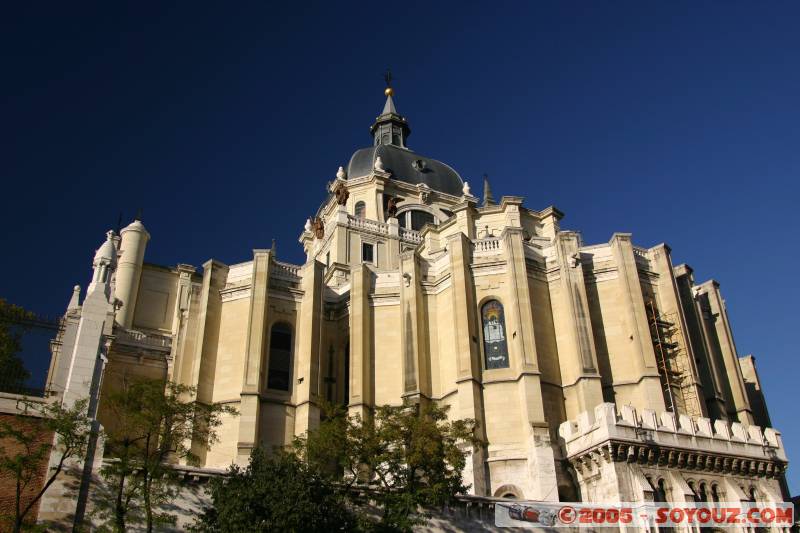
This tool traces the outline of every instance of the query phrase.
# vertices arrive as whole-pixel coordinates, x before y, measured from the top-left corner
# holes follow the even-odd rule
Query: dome
[[[124,228],[119,232],[122,233],[129,231],[137,231],[141,232],[146,233],[146,230],[143,224],[139,219],[135,219],[134,221]]]
[[[439,161],[418,154],[408,149],[388,144],[363,148],[355,152],[351,158],[347,168],[347,179],[362,177],[373,172],[375,157],[380,156],[384,169],[391,174],[391,178],[414,185],[425,184],[433,190],[460,197],[463,189],[463,180],[456,171],[449,166]]]

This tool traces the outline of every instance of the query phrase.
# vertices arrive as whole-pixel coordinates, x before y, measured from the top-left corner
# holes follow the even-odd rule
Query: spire
[[[406,148],[406,140],[410,133],[410,128],[405,118],[398,113],[393,100],[394,90],[391,84],[392,80],[391,72],[387,70],[387,72],[384,77],[386,84],[384,92],[386,100],[383,110],[370,129],[374,140],[374,145],[394,145],[402,148]]]
[[[71,298],[67,307],[67,311],[76,310],[80,308],[80,294],[81,290],[80,285],[74,285],[73,292]]]
[[[487,174],[484,174],[484,184],[483,203],[482,207],[486,207],[492,205],[496,205],[490,186]]]
[[[387,95],[387,99],[381,115],[397,114],[396,108],[393,101],[392,96],[393,92],[389,92]],[[387,91],[391,91],[391,88],[387,88]]]

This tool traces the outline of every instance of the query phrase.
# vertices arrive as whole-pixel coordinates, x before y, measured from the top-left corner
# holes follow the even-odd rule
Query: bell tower
[[[371,126],[370,131],[373,136],[375,146],[380,145],[393,145],[402,148],[407,148],[406,144],[406,140],[410,134],[410,127],[406,119],[397,112],[393,100],[394,91],[391,85],[391,72],[387,71],[385,77],[386,85],[385,94],[387,98],[385,105],[381,114],[376,119],[375,123]]]

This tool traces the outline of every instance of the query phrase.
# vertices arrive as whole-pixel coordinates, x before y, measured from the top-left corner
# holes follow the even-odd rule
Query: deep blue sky
[[[0,53],[2,57],[0,167],[3,189],[0,296],[41,313],[62,314],[74,284],[89,282],[92,253],[122,212],[127,224],[140,206],[152,238],[145,260],[170,265],[182,262],[198,265],[212,257],[232,264],[277,240],[280,259],[302,262],[298,234],[325,195],[324,186],[356,148],[370,144],[368,127],[383,106],[381,72],[390,66],[396,75],[396,104],[412,125],[411,148],[451,164],[479,191],[481,173],[489,173],[495,195],[522,195],[532,209],[555,205],[567,214],[562,227],[580,230],[587,243],[606,242],[615,231],[632,232],[638,245],[670,244],[675,263],[689,262],[700,282],[712,277],[722,284],[740,354],[755,353],[775,427],[781,429],[792,460],[800,461],[800,427],[796,424],[800,293],[795,273],[799,259],[796,213],[800,167],[800,66],[800,2],[586,2],[556,1],[482,4],[425,2],[297,3],[293,5],[169,3],[24,3],[4,6],[0,16]],[[30,364],[41,374],[49,357],[43,350]],[[793,487],[800,487],[800,467],[789,469]]]

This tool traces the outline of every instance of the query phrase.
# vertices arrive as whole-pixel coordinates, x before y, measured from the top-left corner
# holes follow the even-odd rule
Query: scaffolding
[[[678,325],[678,318],[676,314],[661,314],[652,299],[646,302],[647,316],[663,392],[667,410],[679,414],[685,414],[695,417],[702,416],[697,399],[697,392],[692,379],[692,371],[681,329]]]

